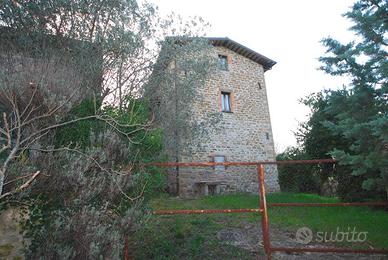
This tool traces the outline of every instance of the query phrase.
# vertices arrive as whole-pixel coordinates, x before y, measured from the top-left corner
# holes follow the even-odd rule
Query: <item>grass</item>
[[[226,228],[238,228],[248,223],[260,223],[260,216],[256,213],[238,213],[234,214],[185,215],[163,216],[151,216],[144,229],[136,233],[132,242],[135,259],[212,259],[216,258],[235,259],[249,259],[255,257],[249,252],[240,248],[224,244],[217,239],[217,231]],[[269,209],[269,216],[270,224],[285,230],[294,231],[301,227],[306,226],[314,231],[331,232],[339,231],[346,232],[348,228],[356,228],[356,232],[367,232],[367,244],[355,245],[359,247],[372,246],[378,248],[388,248],[388,241],[386,237],[388,233],[388,211],[373,209],[362,207],[275,207]],[[223,209],[258,208],[258,196],[246,194],[234,194],[232,195],[221,195],[188,200],[169,197],[165,195],[150,200],[149,205],[152,210],[165,209]],[[275,193],[267,196],[267,203],[276,202],[337,202],[337,198],[328,198],[310,194]],[[353,242],[344,246],[355,246]]]
[[[367,237],[367,244],[379,248],[388,248],[388,242],[387,238],[388,230],[388,212],[381,209],[373,209],[365,207],[279,207],[269,209],[269,217],[271,222],[281,227],[294,230],[301,227],[306,226],[316,232],[336,232],[337,230],[345,232],[349,229],[353,230],[354,227],[357,232],[368,232]],[[273,194],[268,197],[269,202],[304,202],[308,203],[317,202],[325,202],[330,203],[339,201],[333,198],[326,198],[310,194]],[[353,243],[347,246],[358,246]]]
[[[222,258],[229,259],[247,259],[252,258],[252,254],[245,250],[221,243],[217,238],[217,232],[224,228],[226,222],[228,227],[233,226],[225,216],[207,215],[191,215],[189,216],[179,215],[173,216],[152,216],[143,229],[132,237],[132,246],[135,259],[218,259]]]
[[[135,259],[218,259],[222,258],[229,259],[247,259],[252,258],[252,254],[242,249],[221,243],[217,238],[217,232],[224,227],[225,221],[215,216],[201,215],[194,215],[189,217],[185,216],[164,216],[152,217],[145,227],[132,238],[131,244],[133,255]]]

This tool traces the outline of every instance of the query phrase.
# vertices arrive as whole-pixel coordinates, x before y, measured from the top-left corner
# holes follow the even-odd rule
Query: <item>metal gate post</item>
[[[267,259],[271,259],[271,251],[269,233],[269,228],[267,211],[266,198],[265,188],[264,175],[264,166],[263,164],[259,164],[257,165],[258,177],[259,193],[260,205],[260,210],[262,213],[261,217],[262,227],[263,244],[265,253],[267,255]]]
[[[125,242],[123,256],[124,260],[129,260],[131,259],[129,255],[129,245],[128,236],[126,233],[125,238]]]

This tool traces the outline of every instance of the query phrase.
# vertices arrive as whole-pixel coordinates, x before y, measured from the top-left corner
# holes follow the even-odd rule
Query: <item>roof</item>
[[[222,46],[227,48],[253,61],[260,64],[264,66],[264,71],[270,70],[276,63],[276,62],[268,58],[237,42],[233,40],[226,37],[207,37],[211,43],[215,46]]]

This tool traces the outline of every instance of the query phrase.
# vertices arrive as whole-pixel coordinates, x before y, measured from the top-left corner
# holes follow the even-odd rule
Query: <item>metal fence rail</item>
[[[272,252],[293,252],[297,253],[304,252],[309,252],[313,253],[317,252],[324,253],[350,253],[373,254],[388,254],[388,249],[363,249],[341,248],[323,248],[311,247],[307,248],[285,247],[277,247],[271,246],[270,238],[269,221],[267,207],[325,207],[364,206],[388,206],[388,202],[364,202],[342,203],[266,203],[265,180],[265,174],[264,165],[275,164],[318,164],[335,163],[336,161],[332,159],[319,159],[315,160],[305,160],[283,161],[269,161],[247,162],[225,162],[221,163],[211,162],[183,162],[153,163],[148,165],[163,167],[203,167],[226,166],[256,166],[258,178],[259,195],[258,208],[256,209],[205,209],[183,210],[157,210],[152,213],[158,215],[194,214],[208,214],[231,213],[256,212],[260,214],[264,249],[267,259],[271,259]]]

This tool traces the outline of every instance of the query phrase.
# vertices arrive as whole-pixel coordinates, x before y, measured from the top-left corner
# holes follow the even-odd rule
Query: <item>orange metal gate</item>
[[[334,163],[337,161],[330,159],[319,159],[317,160],[305,160],[283,161],[271,161],[249,162],[231,162],[217,163],[213,162],[167,163],[152,163],[152,166],[167,167],[203,167],[226,166],[257,166],[259,194],[258,208],[242,209],[207,209],[185,210],[158,210],[153,212],[153,214],[158,215],[194,214],[234,213],[251,212],[256,212],[260,214],[261,218],[264,251],[268,259],[271,259],[272,252],[311,252],[334,253],[350,253],[373,254],[388,254],[388,249],[362,249],[340,248],[319,248],[313,247],[305,248],[283,247],[275,247],[271,246],[270,238],[269,223],[267,208],[270,207],[317,207],[340,206],[388,206],[388,202],[365,202],[343,203],[272,203],[266,204],[265,175],[264,165],[273,164],[321,164]]]

